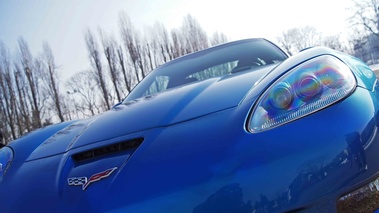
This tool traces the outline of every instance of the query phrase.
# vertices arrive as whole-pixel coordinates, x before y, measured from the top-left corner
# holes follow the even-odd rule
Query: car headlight
[[[258,100],[249,118],[248,127],[251,132],[258,132],[274,128],[305,116],[322,109],[342,99],[351,93],[356,88],[356,81],[354,76],[349,67],[338,59],[330,55],[317,57],[301,64],[291,70],[280,78],[268,88]]]
[[[4,174],[5,174],[13,160],[13,150],[11,148],[7,147],[4,147],[0,149],[0,180],[1,180]]]

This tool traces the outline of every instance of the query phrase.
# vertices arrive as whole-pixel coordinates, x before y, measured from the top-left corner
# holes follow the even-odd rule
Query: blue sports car
[[[176,59],[161,66],[149,74],[124,100],[105,113],[88,119],[57,124],[29,133],[0,149],[0,212],[98,212],[229,213],[292,212],[372,212],[379,208],[379,136],[378,132],[379,88],[376,77],[369,67],[354,57],[323,47],[310,48],[290,57],[275,45],[264,39],[248,39],[223,44]]]

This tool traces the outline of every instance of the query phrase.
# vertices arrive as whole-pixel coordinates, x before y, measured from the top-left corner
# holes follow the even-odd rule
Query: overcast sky
[[[14,53],[17,46],[17,39],[21,36],[27,41],[32,52],[35,56],[41,51],[43,41],[48,41],[53,51],[60,75],[66,78],[74,73],[88,69],[89,63],[84,38],[84,32],[89,28],[95,31],[99,27],[110,33],[118,34],[118,18],[120,11],[125,11],[131,18],[133,24],[141,29],[145,26],[151,26],[156,21],[162,22],[168,29],[179,27],[185,15],[190,14],[197,19],[204,30],[210,35],[216,31],[224,33],[232,40],[255,37],[263,37],[273,41],[284,31],[294,27],[300,27],[308,25],[315,27],[325,35],[333,35],[341,33],[345,36],[348,26],[346,20],[350,13],[345,9],[350,7],[352,0],[320,0],[316,1],[300,0],[230,0],[226,1],[222,0],[0,0],[0,40]]]

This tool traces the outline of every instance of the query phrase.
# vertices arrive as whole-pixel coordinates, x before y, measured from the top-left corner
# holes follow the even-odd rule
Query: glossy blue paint
[[[127,102],[118,106],[111,110],[95,117],[78,122],[63,130],[47,140],[33,152],[29,159],[35,159],[60,153],[71,149],[128,134],[149,129],[168,126],[220,111],[237,106],[244,97],[254,83],[266,72],[272,69],[272,65],[254,72],[240,73],[231,76],[227,76],[211,79],[193,84],[172,89],[165,92]]]
[[[247,119],[256,101],[266,88],[280,76],[307,59],[335,52],[322,48],[311,48],[280,64],[251,72],[242,72],[186,85],[150,96],[128,101],[103,114],[90,119],[52,126],[35,132],[15,141],[9,145],[15,152],[14,162],[0,183],[0,212],[24,212],[30,210],[41,212],[187,212],[199,213],[230,212],[242,213],[257,211],[265,212],[308,211],[336,212],[336,203],[339,198],[371,180],[379,174],[379,160],[376,153],[379,148],[378,120],[379,102],[377,94],[378,87],[375,79],[356,75],[358,86],[351,95],[326,108],[290,123],[260,133],[250,133],[246,128]],[[145,138],[140,147],[81,161],[74,160],[72,156],[86,151],[136,138]],[[66,179],[74,177],[88,177],[114,167],[118,168],[108,177],[92,183],[84,190],[79,186],[69,186]]]
[[[369,66],[364,63],[360,60],[352,56],[341,53],[338,53],[338,57],[342,59],[351,69],[356,76],[359,85],[369,90],[373,90],[376,85],[377,78]]]

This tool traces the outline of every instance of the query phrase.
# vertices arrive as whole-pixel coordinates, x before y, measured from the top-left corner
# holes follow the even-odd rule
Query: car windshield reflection
[[[275,64],[285,60],[288,56],[273,44],[266,40],[262,39],[247,39],[218,46],[191,54],[182,57],[165,64],[153,71],[129,94],[125,101],[133,100],[142,97],[147,96],[173,88],[208,79],[245,71],[258,69],[268,65]]]

